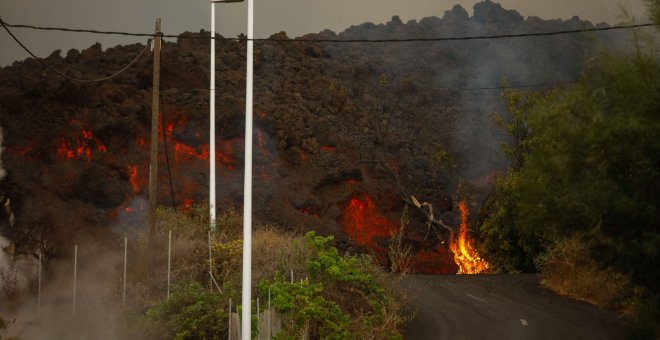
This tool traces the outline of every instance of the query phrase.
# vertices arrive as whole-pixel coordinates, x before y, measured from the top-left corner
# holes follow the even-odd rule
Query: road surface
[[[537,275],[473,275],[439,276],[412,275],[404,279],[401,284],[409,299],[411,308],[416,317],[409,322],[404,331],[404,337],[411,340],[426,339],[557,339],[562,340],[585,339],[622,339],[626,336],[617,321],[616,315],[599,309],[586,303],[560,296],[540,287]]]

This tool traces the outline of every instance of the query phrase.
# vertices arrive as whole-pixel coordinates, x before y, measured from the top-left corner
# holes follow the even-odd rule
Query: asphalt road
[[[617,321],[616,315],[599,309],[584,302],[574,300],[558,295],[539,286],[537,275],[471,275],[437,276],[411,275],[400,282],[409,299],[414,318],[407,326],[404,332],[405,339],[511,339],[557,339],[562,340],[585,339],[625,339],[624,333]]]

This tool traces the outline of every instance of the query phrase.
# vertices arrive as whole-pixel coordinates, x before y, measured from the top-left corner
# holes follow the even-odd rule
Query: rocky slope
[[[434,214],[457,226],[453,203],[466,198],[475,212],[494,172],[506,164],[498,149],[499,135],[490,114],[503,111],[499,90],[472,89],[497,86],[505,79],[511,84],[554,84],[574,80],[593,50],[612,43],[617,35],[581,34],[509,39],[390,43],[334,43],[293,41],[283,32],[272,35],[273,41],[256,42],[255,57],[254,207],[256,219],[298,230],[313,229],[337,235],[343,248],[369,249],[384,259],[391,233],[399,228],[398,220],[409,194],[434,205]],[[0,69],[0,124],[4,134],[2,160],[8,174],[0,186],[4,197],[10,197],[17,224],[2,229],[17,243],[18,251],[30,253],[39,248],[55,256],[63,243],[70,244],[83,235],[101,235],[139,225],[146,209],[151,98],[151,58],[146,56],[116,79],[102,83],[81,84],[63,80],[30,58]],[[209,44],[207,32],[187,33],[163,46],[161,71],[163,115],[160,127],[159,204],[186,209],[208,198],[208,112]],[[546,21],[533,17],[526,18],[487,0],[475,5],[472,17],[459,5],[439,16],[404,23],[396,16],[387,24],[364,23],[337,34],[328,30],[301,39],[386,39],[442,37],[552,31],[594,27],[591,23],[579,19]],[[240,207],[242,199],[245,63],[245,42],[221,38],[217,44],[217,185],[219,208]],[[138,44],[104,49],[98,44],[82,51],[55,52],[44,61],[71,76],[88,79],[106,75],[131,61],[145,47]],[[415,271],[449,273],[457,269],[446,246],[448,234],[441,229],[428,233],[423,212],[412,208],[410,225],[405,232],[405,242],[414,246]],[[438,150],[447,150],[456,166],[448,170],[431,155]]]

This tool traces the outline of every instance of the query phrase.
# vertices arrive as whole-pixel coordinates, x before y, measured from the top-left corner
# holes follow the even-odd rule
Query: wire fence
[[[68,299],[71,320],[75,320],[81,317],[81,313],[88,313],[90,308],[85,308],[85,304],[103,301],[113,301],[117,305],[119,300],[123,309],[131,309],[127,302],[143,293],[139,288],[132,293],[130,272],[131,262],[129,237],[125,236],[121,245],[121,249],[117,249],[118,258],[124,259],[113,272],[121,273],[121,278],[113,281],[120,283],[107,296],[102,296],[97,293],[91,293],[93,287],[88,287],[89,284],[80,278],[86,274],[84,267],[96,267],[101,260],[90,255],[88,251],[79,251],[79,244],[73,244],[73,258],[68,268],[72,274],[69,280],[63,280],[70,283],[70,287],[63,287],[61,282],[56,283],[58,291],[57,303],[65,303]],[[33,306],[34,310],[32,315],[36,315],[36,320],[64,317],[59,311],[46,311],[42,302],[52,300],[48,295],[52,290],[43,291],[49,286],[48,275],[44,273],[44,260],[41,252],[34,261],[34,265],[10,268],[13,276],[21,275],[32,276],[27,281],[35,281],[37,298]],[[256,318],[258,340],[270,339],[282,329],[282,316],[276,312],[272,304],[270,288],[265,296],[255,295],[253,302],[257,304],[252,317]],[[166,269],[158,270],[158,264],[150,271],[153,277],[147,280],[151,285],[152,298],[166,300],[172,299],[172,287],[176,284],[173,273],[172,230],[167,233],[167,247],[166,252],[167,264]],[[240,306],[234,304],[232,298],[228,298],[227,339],[241,340]],[[214,274],[215,270],[213,266],[214,260],[211,245],[213,237],[209,231],[209,246],[208,263],[201,263],[202,266],[209,266],[208,274],[210,282],[206,289],[211,292],[222,292],[221,284]],[[166,288],[161,292],[162,286],[159,282],[161,276],[166,276]],[[291,284],[297,280],[293,268],[290,272]],[[121,291],[121,300],[113,299],[117,291]],[[142,284],[141,280],[136,278],[138,284]],[[70,295],[66,299],[66,290]],[[66,267],[59,270],[67,271]]]

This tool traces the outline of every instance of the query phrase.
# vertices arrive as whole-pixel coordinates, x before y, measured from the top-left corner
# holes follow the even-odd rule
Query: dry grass
[[[399,230],[393,234],[388,245],[388,254],[390,262],[390,268],[391,272],[396,273],[407,274],[411,268],[411,261],[412,257],[411,252],[412,245],[403,243],[403,237],[405,234],[405,230],[409,223],[408,210],[407,204],[404,208],[401,218]]]
[[[206,209],[201,208],[184,214],[161,209],[158,214],[158,231],[150,238],[143,236],[138,243],[133,242],[129,250],[129,256],[132,260],[129,269],[129,286],[128,299],[130,314],[126,321],[126,328],[136,328],[132,323],[166,296],[167,288],[167,264],[168,232],[172,230],[171,267],[171,291],[197,281],[205,287],[209,286],[209,227]],[[359,338],[372,339],[387,338],[399,333],[397,329],[403,322],[401,300],[395,297],[396,278],[401,276],[387,273],[368,256],[359,257],[361,270],[371,275],[378,285],[384,289],[389,299],[377,312],[370,304],[367,296],[349,282],[325,282],[323,295],[338,304],[351,318],[351,334],[359,334]],[[273,280],[277,273],[287,279],[293,273],[295,282],[310,278],[306,262],[318,256],[317,252],[301,235],[269,225],[256,225],[252,237],[252,277],[254,285],[264,280]],[[213,276],[226,296],[234,296],[240,292],[242,264],[242,217],[234,211],[228,211],[218,216],[216,229],[211,238]]]
[[[541,267],[542,285],[560,294],[591,303],[602,308],[625,309],[629,300],[630,284],[626,276],[609,268],[601,268],[589,261],[583,243],[575,237],[567,240],[556,241],[549,249],[548,255],[542,259]]]
[[[253,274],[254,282],[258,282],[264,279],[271,279],[276,271],[288,277],[293,270],[295,280],[305,279],[308,275],[306,264],[306,260],[312,257],[313,251],[304,241],[303,237],[276,228],[272,226],[263,226],[259,229],[255,230],[253,237],[253,252],[252,256],[253,264]]]

